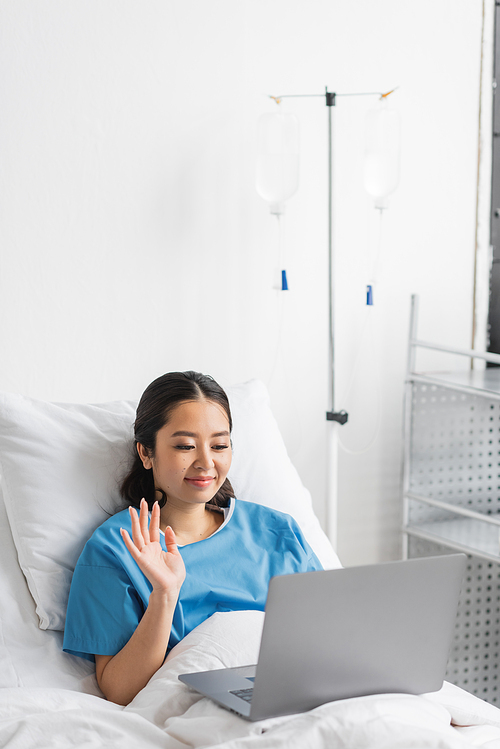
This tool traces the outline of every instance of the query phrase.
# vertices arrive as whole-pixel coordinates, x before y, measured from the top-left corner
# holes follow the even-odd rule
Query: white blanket
[[[178,673],[256,663],[263,619],[261,612],[217,613],[197,628],[173,650],[162,667],[128,707],[122,708],[93,695],[63,689],[11,688],[0,690],[0,746],[12,749],[120,747],[178,749],[209,747],[232,749],[468,749],[479,746],[485,749],[500,749],[500,710],[448,683],[438,692],[424,696],[401,695],[377,695],[329,703],[307,713],[251,723],[242,719],[189,689],[178,680]]]

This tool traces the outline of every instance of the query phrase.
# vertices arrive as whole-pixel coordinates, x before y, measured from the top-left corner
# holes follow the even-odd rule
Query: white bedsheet
[[[12,749],[39,749],[43,747],[119,747],[179,749],[210,747],[229,749],[423,749],[465,749],[479,746],[488,749],[500,749],[500,710],[448,683],[438,692],[423,696],[401,695],[378,695],[328,703],[307,713],[251,723],[242,719],[189,689],[176,679],[179,673],[252,663],[256,661],[263,619],[261,612],[233,612],[216,614],[187,636],[171,653],[163,666],[128,707],[122,708],[93,695],[67,689],[26,687],[0,689],[0,746]]]

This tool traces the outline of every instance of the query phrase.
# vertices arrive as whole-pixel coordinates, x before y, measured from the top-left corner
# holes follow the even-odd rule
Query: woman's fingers
[[[132,539],[135,545],[139,550],[145,545],[145,541],[141,531],[141,528],[137,512],[134,507],[129,507],[129,512],[131,520]]]
[[[160,542],[160,535],[159,531],[160,523],[160,510],[158,502],[156,501],[153,506],[149,528],[149,536],[151,542]]]
[[[128,549],[140,552],[150,543],[160,543],[160,509],[157,501],[153,506],[149,528],[144,526],[144,521],[148,523],[148,518],[147,503],[142,499],[140,513],[139,517],[135,508],[129,507],[132,529],[132,540],[125,529],[121,528],[120,531]],[[168,552],[180,556],[178,549],[175,533],[170,525],[165,528],[165,543]]]
[[[120,527],[120,532],[124,543],[129,552],[153,587],[177,595],[186,573],[182,556],[178,550],[175,534],[171,527],[167,527],[165,531],[165,541],[168,552],[164,551],[159,540],[159,505],[155,504],[152,511],[150,528],[147,539],[144,539],[141,522],[141,518],[134,509],[130,509],[132,528],[132,539],[126,529]],[[141,506],[142,517],[145,512]],[[154,540],[157,535],[158,540]]]
[[[127,548],[133,557],[136,561],[140,557],[140,553],[136,545],[132,540],[129,535],[128,531],[126,529],[120,528],[120,532],[123,540]]]
[[[132,531],[132,538],[134,543],[139,550],[143,548],[148,542],[159,542],[160,510],[157,501],[153,506],[150,521],[149,518],[148,505],[145,499],[141,499],[139,516],[134,507],[129,507],[129,511],[131,519]]]
[[[165,542],[168,552],[175,554],[180,555],[180,553],[177,546],[175,534],[173,530],[170,526],[167,526],[165,530]]]
[[[150,540],[148,527],[149,521],[149,516],[148,505],[145,499],[143,497],[140,504],[140,513],[139,518],[141,533],[143,538],[146,543]]]

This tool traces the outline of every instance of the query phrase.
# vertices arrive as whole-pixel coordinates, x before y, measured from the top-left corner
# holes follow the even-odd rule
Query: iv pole
[[[335,411],[335,367],[334,326],[335,318],[333,277],[334,279],[333,228],[333,126],[332,109],[336,104],[336,98],[340,96],[378,96],[383,99],[391,94],[395,89],[386,93],[376,92],[338,94],[330,91],[325,86],[325,94],[292,94],[275,97],[271,95],[278,105],[283,98],[299,98],[325,96],[325,103],[328,108],[328,283],[329,319],[329,409],[326,413],[326,420],[334,423],[328,435],[328,498],[326,523],[327,527],[327,534],[334,548],[337,548],[337,506],[338,444],[338,425],[344,425],[348,420],[348,414],[345,410]]]

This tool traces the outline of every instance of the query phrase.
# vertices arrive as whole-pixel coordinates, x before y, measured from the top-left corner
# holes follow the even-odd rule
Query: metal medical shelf
[[[407,380],[406,379],[403,523],[405,556],[411,557],[464,551],[468,556],[467,576],[462,590],[453,649],[448,668],[447,679],[494,704],[500,703],[500,368],[472,370],[469,362],[476,357],[500,365],[499,355],[447,347],[421,341],[416,338],[417,300],[414,296],[412,304]],[[415,355],[418,346],[464,357],[465,365],[462,371],[423,373],[415,372]]]

